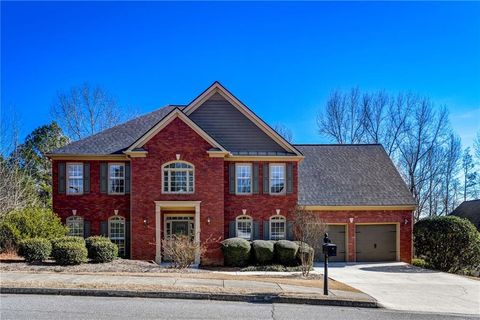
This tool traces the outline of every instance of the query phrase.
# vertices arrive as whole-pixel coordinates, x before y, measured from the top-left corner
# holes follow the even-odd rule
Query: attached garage
[[[336,262],[342,262],[346,261],[346,225],[327,225],[327,232],[331,242],[337,245],[337,256],[329,258],[329,261]],[[320,247],[315,254],[315,261],[324,261],[324,256]]]
[[[374,225],[355,225],[356,233],[356,261],[361,262],[392,261],[397,261],[397,224],[376,224]]]

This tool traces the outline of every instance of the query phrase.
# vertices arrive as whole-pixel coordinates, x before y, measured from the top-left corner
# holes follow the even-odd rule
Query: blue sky
[[[480,3],[392,3],[326,2],[280,3],[266,2],[228,3],[146,2],[142,3],[2,2],[1,13],[1,98],[2,112],[14,107],[21,120],[24,135],[39,125],[50,122],[50,107],[58,90],[64,90],[87,81],[104,87],[115,96],[121,106],[143,113],[170,103],[179,104],[187,103],[214,81],[218,80],[270,124],[283,123],[292,129],[295,142],[308,143],[325,142],[317,133],[315,118],[332,89],[348,89],[356,85],[363,90],[384,89],[389,92],[410,91],[431,97],[437,105],[449,106],[453,126],[462,138],[464,145],[470,145],[475,134],[480,128]]]

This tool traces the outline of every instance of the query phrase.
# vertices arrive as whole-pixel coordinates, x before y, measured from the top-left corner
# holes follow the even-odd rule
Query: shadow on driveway
[[[387,265],[383,266],[370,266],[360,267],[359,269],[363,271],[379,272],[400,273],[438,273],[437,271],[425,269],[417,267],[410,265]]]

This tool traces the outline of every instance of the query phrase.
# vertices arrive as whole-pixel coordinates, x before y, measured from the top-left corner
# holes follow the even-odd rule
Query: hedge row
[[[84,240],[83,238],[66,236],[66,237],[57,238],[50,241],[43,238],[34,238],[21,241],[19,247],[18,253],[25,258],[26,262],[39,262],[47,259],[51,256],[59,265],[73,265],[86,263],[90,258],[92,262],[100,263],[113,261],[118,255],[118,247],[107,238],[96,236],[91,237]]]
[[[224,257],[225,266],[244,267],[249,264],[262,265],[269,265],[273,263],[277,263],[286,266],[294,266],[300,264],[300,254],[311,254],[313,260],[313,249],[305,243],[303,245],[299,242],[284,240],[275,241],[271,240],[256,240],[250,243],[249,241],[241,238],[230,238],[222,241],[222,250]]]

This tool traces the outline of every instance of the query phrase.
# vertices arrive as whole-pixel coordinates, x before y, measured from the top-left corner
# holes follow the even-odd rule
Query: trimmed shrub
[[[2,216],[0,220],[0,247],[2,250],[7,249],[16,249],[20,241],[23,240],[33,238],[44,238],[49,240],[55,238],[63,236],[67,233],[67,228],[63,226],[59,217],[52,211],[48,209],[38,208],[26,208],[24,209],[14,210]]]
[[[296,258],[299,247],[295,242],[286,240],[280,240],[275,243],[274,249],[275,247],[275,256],[278,262],[286,266],[295,265],[296,263]]]
[[[226,266],[243,267],[248,264],[250,257],[251,247],[250,242],[246,240],[241,238],[230,238],[222,241],[222,250],[224,257],[224,262]]]
[[[56,238],[51,240],[52,246],[52,250],[56,250],[54,249],[59,245],[57,244],[72,243],[76,243],[81,245],[85,247],[86,243],[84,239],[80,237],[68,236],[63,236],[65,237]]]
[[[41,238],[32,238],[23,240],[19,243],[19,247],[18,254],[23,257],[24,257],[27,262],[40,262],[47,259],[50,255],[52,250],[52,246],[49,240]]]
[[[108,237],[100,236],[92,236],[85,239],[85,243],[87,250],[89,250],[93,243],[102,242],[111,242],[111,241]]]
[[[424,259],[417,258],[413,258],[411,263],[414,267],[415,266],[422,268],[428,268],[428,266]]]
[[[110,262],[114,260],[118,255],[118,246],[107,239],[109,241],[100,240],[102,241],[96,241],[91,244],[88,250],[88,256],[93,262],[100,263]]]
[[[274,255],[274,241],[259,240],[255,240],[252,244],[253,253],[256,264],[257,263],[262,265],[269,264],[273,261]]]
[[[54,245],[53,244],[52,256],[57,263],[61,265],[74,265],[88,262],[88,253],[84,243],[82,243],[70,240],[64,241],[56,241]]]
[[[475,227],[470,221],[454,216],[446,216],[420,220],[414,226],[414,239],[415,253],[417,257],[423,258],[430,268],[448,272],[457,272],[461,270],[475,270],[479,268],[480,264],[480,234]]]

